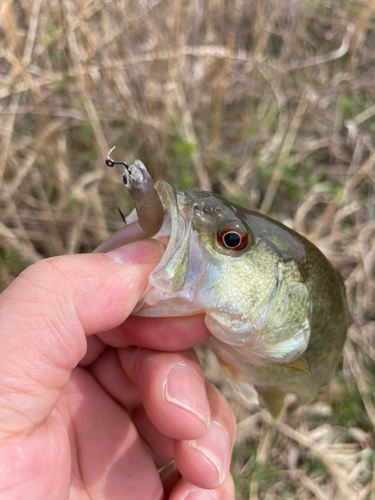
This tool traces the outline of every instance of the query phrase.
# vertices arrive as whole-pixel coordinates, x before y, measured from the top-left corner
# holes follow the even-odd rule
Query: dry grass
[[[91,250],[113,230],[121,226],[116,207],[129,208],[117,173],[105,168],[103,158],[114,144],[117,159],[143,159],[156,179],[166,179],[179,188],[199,187],[213,190],[241,204],[263,211],[306,234],[327,256],[345,277],[353,319],[342,365],[328,395],[273,424],[265,411],[245,410],[234,402],[240,426],[233,464],[238,499],[375,499],[374,467],[375,277],[375,5],[373,0],[243,0],[225,1],[63,0],[1,0],[0,5],[0,141],[0,286],[5,287],[26,265],[46,256]],[[208,376],[216,379],[216,369],[210,368]]]

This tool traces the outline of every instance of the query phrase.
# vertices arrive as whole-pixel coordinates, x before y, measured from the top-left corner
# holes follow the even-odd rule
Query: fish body
[[[304,403],[316,397],[327,388],[341,354],[349,321],[349,317],[342,278],[318,249],[302,236],[278,222],[262,214],[242,208],[212,193],[203,191],[176,191],[167,183],[159,182],[154,185],[162,200],[165,212],[163,225],[156,238],[168,238],[168,244],[162,260],[150,275],[148,287],[134,314],[151,317],[192,315],[205,312],[205,322],[212,335],[206,343],[218,358],[233,387],[249,402],[257,401],[258,395],[276,418],[282,407],[285,395],[290,392],[296,394],[300,403]]]

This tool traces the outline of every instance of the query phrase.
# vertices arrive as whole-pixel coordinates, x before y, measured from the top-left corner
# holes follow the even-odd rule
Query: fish
[[[167,243],[164,255],[149,277],[148,287],[132,314],[145,317],[165,317],[194,315],[204,313],[206,325],[212,336],[205,342],[218,359],[230,384],[248,404],[262,403],[275,419],[279,417],[287,393],[296,394],[298,406],[313,400],[327,389],[340,358],[350,320],[342,277],[317,247],[303,236],[279,222],[261,213],[243,208],[211,192],[196,190],[177,191],[166,181],[158,181],[154,187],[161,201],[163,213],[162,225],[153,237]],[[135,209],[126,220],[131,224],[137,223],[138,215]]]

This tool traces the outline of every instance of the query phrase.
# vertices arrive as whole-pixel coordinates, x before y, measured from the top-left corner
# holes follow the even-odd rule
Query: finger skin
[[[133,345],[150,349],[172,352],[188,349],[203,342],[209,338],[210,334],[204,323],[204,314],[184,317],[147,318],[135,316],[129,316],[124,323],[114,329],[108,330],[88,339],[87,353],[84,359],[80,361],[81,366],[86,366],[94,361],[101,353],[105,349],[100,347],[106,345],[118,348],[125,348]]]
[[[0,361],[0,438],[28,431],[48,416],[58,400],[62,388],[67,384],[71,371],[83,357],[86,351],[86,336],[113,328],[122,323],[131,312],[146,288],[149,274],[155,264],[128,265],[116,263],[105,255],[97,254],[58,257],[42,261],[29,267],[0,295],[0,326],[1,338]]]
[[[166,351],[179,351],[188,349],[203,342],[209,338],[210,333],[204,323],[204,314],[193,316],[189,316],[181,318],[174,317],[168,318],[150,318],[134,316],[130,316],[119,328],[130,342],[134,345],[150,349]]]
[[[205,436],[194,440],[183,440],[175,441],[174,446],[174,456],[176,465],[183,477],[193,484],[202,488],[213,489],[217,488],[223,484],[229,472],[231,455],[235,437],[236,427],[236,422],[234,414],[229,404],[217,389],[211,384],[207,382],[206,387],[211,413],[211,423],[210,428]]]
[[[109,498],[113,500],[159,500],[163,498],[162,484],[154,462],[144,446],[128,414],[106,393],[86,370],[81,368],[76,368],[72,373],[69,383],[64,389],[59,404],[59,410],[69,434],[70,444],[72,451],[72,470],[71,489],[76,492],[85,492],[88,498]]]
[[[197,356],[193,350],[176,353],[165,353],[139,348],[129,348],[119,350],[119,356],[123,368],[132,381],[138,385],[146,412],[154,426],[163,434],[174,439],[194,439],[206,434],[210,424],[210,411],[207,398],[203,375]]]
[[[86,343],[87,345],[86,352],[83,358],[80,360],[79,365],[84,367],[89,365],[95,361],[102,353],[106,349],[107,345],[101,341],[98,335],[93,335],[86,338]]]
[[[90,372],[100,384],[103,389],[125,409],[130,411],[130,415],[141,437],[146,444],[155,460],[157,467],[160,468],[173,460],[173,439],[166,436],[156,429],[150,420],[141,402],[141,395],[137,385],[133,383],[123,369],[116,349],[108,348],[89,368]]]
[[[167,437],[156,429],[150,420],[144,408],[143,404],[139,404],[133,408],[130,414],[134,424],[143,440],[147,445],[154,458],[157,468],[161,468],[173,460],[173,439]]]
[[[54,410],[42,425],[38,426],[30,433],[26,435],[20,435],[0,445],[0,500],[39,500],[43,499],[54,500],[66,500],[69,496],[71,463],[69,443],[66,430],[63,425],[58,411]]]
[[[172,367],[181,362],[200,372],[199,366],[195,364],[196,358],[194,353],[176,353],[175,355],[146,350],[132,348],[121,350],[118,356],[116,349],[109,349],[89,368],[106,392],[119,402],[124,408],[130,408],[142,396],[144,405],[139,403],[132,409],[131,416],[142,438],[147,444],[159,467],[168,463],[176,456],[181,472],[188,477],[191,483],[210,488],[217,487],[228,472],[235,431],[235,418],[229,405],[220,393],[211,384],[207,384],[208,405],[216,416],[215,426],[222,425],[224,430],[219,428],[219,441],[226,432],[228,436],[227,450],[221,458],[223,463],[221,476],[218,480],[218,469],[199,449],[199,438],[197,447],[190,441],[184,441],[191,416],[189,412],[164,398],[165,394],[162,390]],[[183,383],[178,378],[178,388],[184,391]],[[174,446],[172,437],[178,441]],[[139,393],[137,384],[141,385]],[[132,389],[134,383],[134,395]]]
[[[160,477],[162,481],[163,485],[165,498],[169,499],[171,493],[181,478],[181,475],[178,470],[174,462],[172,462],[160,472]]]
[[[235,490],[232,476],[229,474],[223,484],[219,488],[215,489],[205,490],[193,485],[183,478],[180,479],[176,484],[168,498],[170,500],[235,500]]]
[[[126,410],[130,408],[142,398],[138,387],[129,377],[124,371],[119,358],[118,351],[115,349],[108,347],[89,368],[90,372],[107,393],[115,400]]]

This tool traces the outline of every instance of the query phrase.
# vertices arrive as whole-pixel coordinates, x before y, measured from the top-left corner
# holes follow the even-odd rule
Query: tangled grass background
[[[285,411],[279,423],[273,423],[266,411],[255,408],[245,409],[232,400],[240,424],[232,465],[238,499],[375,500],[374,462],[375,392],[375,6],[374,0],[149,0],[1,0],[0,9],[0,284],[3,289],[24,267],[46,256],[90,251],[122,224],[117,207],[125,212],[131,208],[117,172],[105,168],[104,159],[112,146],[118,146],[112,156],[130,162],[139,157],[147,166],[155,179],[165,179],[178,188],[210,189],[231,200],[274,217],[303,234],[317,245],[342,273],[354,322],[349,330],[342,363],[327,395],[293,413]],[[207,377],[221,384],[215,361],[210,353],[204,353]],[[222,390],[232,399],[225,385]]]

